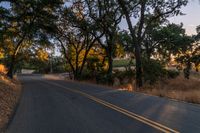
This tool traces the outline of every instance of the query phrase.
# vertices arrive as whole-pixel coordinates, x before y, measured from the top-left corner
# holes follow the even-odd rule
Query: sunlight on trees
[[[3,59],[4,57],[5,56],[3,51],[1,47],[0,50],[0,59]]]
[[[71,73],[76,81],[86,74],[92,79],[103,78],[107,84],[112,84],[114,79],[113,75],[115,72],[113,64],[113,60],[125,58],[133,63],[129,65],[131,69],[132,79],[136,80],[136,88],[142,87],[143,83],[159,80],[156,77],[167,77],[166,74],[171,73],[165,68],[170,68],[172,59],[177,68],[181,66],[189,79],[188,74],[193,67],[198,71],[200,66],[199,31],[199,25],[197,28],[197,35],[193,36],[189,36],[186,34],[182,24],[173,24],[168,21],[169,17],[174,17],[178,15],[182,15],[181,8],[187,5],[188,0],[153,1],[143,0],[136,1],[128,0],[68,0],[67,3],[61,0],[55,1],[19,0],[19,2],[10,1],[10,9],[0,7],[0,62],[7,67],[8,71],[7,75],[12,78],[13,74],[24,67],[37,69],[40,72],[49,72],[55,64],[59,66],[58,70],[67,70]],[[124,19],[127,23],[128,29],[123,29],[120,25]],[[59,50],[59,57],[55,57],[55,54],[48,51],[54,51],[53,49]],[[127,62],[125,68],[127,71]],[[150,70],[151,67],[155,67]],[[155,77],[154,79],[150,77]]]

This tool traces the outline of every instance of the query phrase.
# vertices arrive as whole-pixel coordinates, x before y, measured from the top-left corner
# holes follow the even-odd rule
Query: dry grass
[[[7,73],[7,69],[4,65],[0,64],[0,73],[4,73],[3,74]]]
[[[11,80],[7,78],[1,74],[0,75],[0,131],[1,133],[4,127],[5,129],[6,124],[8,123],[9,119],[12,114],[15,107],[19,98],[21,90],[20,84],[15,80]]]
[[[199,103],[200,105],[200,79],[194,78],[189,79],[185,79],[181,76],[180,76],[175,79],[173,79],[165,81],[160,82],[157,84],[153,86],[148,85],[144,85],[144,87],[140,90],[141,92],[153,95],[164,97],[166,97],[178,100],[194,103]]]

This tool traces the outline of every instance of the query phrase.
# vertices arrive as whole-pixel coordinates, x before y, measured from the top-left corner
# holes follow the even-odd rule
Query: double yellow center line
[[[51,84],[61,88],[63,88],[71,92],[79,94],[100,104],[112,109],[125,115],[131,118],[139,121],[156,129],[166,133],[180,133],[177,131],[172,129],[161,124],[151,120],[139,115],[129,111],[117,106],[105,101],[88,94],[78,90],[72,89],[66,87],[56,83],[52,83],[44,81],[45,82],[49,84]]]

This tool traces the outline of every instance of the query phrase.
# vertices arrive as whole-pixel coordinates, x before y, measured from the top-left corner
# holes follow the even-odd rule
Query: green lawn
[[[128,66],[131,60],[132,59],[121,59],[119,60],[113,60],[113,67],[124,67]],[[133,60],[132,66],[134,66],[135,62]]]

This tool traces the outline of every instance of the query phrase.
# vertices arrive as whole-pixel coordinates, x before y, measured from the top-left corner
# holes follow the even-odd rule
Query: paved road
[[[173,132],[200,133],[200,106],[181,102],[172,101],[167,99],[135,93],[130,93],[125,91],[115,90],[99,86],[82,83],[73,82],[58,80],[48,80],[39,75],[35,76],[20,76],[23,85],[24,91],[15,115],[6,133],[134,133],[132,132],[141,133]]]

